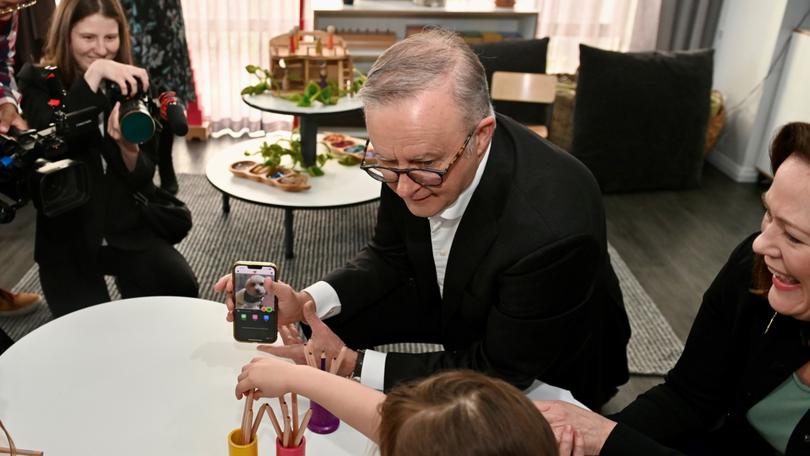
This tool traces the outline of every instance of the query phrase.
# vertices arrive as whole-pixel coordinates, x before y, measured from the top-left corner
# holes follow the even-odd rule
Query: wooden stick
[[[251,422],[249,420],[249,413],[252,413],[253,394],[254,394],[253,390],[248,392],[245,398],[245,403],[243,413],[241,429],[242,440],[243,446],[251,442],[247,439],[251,438],[250,437]]]
[[[253,422],[251,433],[251,441],[256,438],[257,431],[264,413],[267,408],[269,408],[269,403],[264,403],[266,404],[262,404],[257,413],[254,421]]]
[[[273,410],[268,403],[268,408],[266,409],[266,413],[267,413],[271,420],[271,422],[276,432],[278,438],[280,439],[283,437],[283,433],[279,423]]]
[[[330,369],[330,373],[337,375],[340,367],[345,357],[348,350],[345,344],[341,349],[336,360],[334,360]]]
[[[307,363],[310,367],[317,368],[316,362],[315,361],[314,354],[310,351],[308,346],[304,346],[305,351],[305,355],[307,362]]]
[[[27,450],[23,449],[15,448],[15,454],[19,455],[28,456],[43,456],[43,451],[31,450]],[[0,447],[0,453],[5,454],[11,454],[11,449],[6,447]]]
[[[285,426],[283,439],[282,444],[282,446],[287,447],[290,441],[290,433],[291,421],[289,416],[285,416]]]
[[[300,444],[312,415],[312,409],[309,409],[306,413],[298,429],[298,431],[295,435],[293,443],[293,447],[298,447]]]
[[[291,397],[292,419],[292,431],[294,435],[297,432],[299,423],[298,420],[299,416],[298,405],[298,398],[296,393],[291,393]]]

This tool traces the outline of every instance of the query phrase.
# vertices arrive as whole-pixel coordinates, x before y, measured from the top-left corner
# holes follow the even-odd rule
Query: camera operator
[[[26,129],[27,125],[21,116],[18,109],[16,87],[13,77],[14,50],[16,38],[18,16],[16,11],[20,6],[20,2],[16,0],[0,0],[0,133],[6,134],[12,126],[19,129]],[[40,295],[33,293],[13,293],[0,287],[0,316],[19,315],[34,310],[41,299]],[[12,344],[12,340],[4,331],[0,330],[0,355]]]
[[[67,141],[67,156],[86,164],[90,178],[90,200],[79,208],[51,218],[38,213],[35,254],[40,270],[40,278],[46,300],[56,317],[78,309],[110,300],[103,275],[113,275],[123,298],[156,295],[198,296],[198,283],[185,258],[166,241],[156,235],[140,214],[132,192],[150,191],[155,167],[147,152],[155,146],[152,140],[140,145],[131,143],[122,138],[119,120],[119,103],[112,104],[103,89],[105,80],[116,83],[125,97],[141,88],[148,91],[149,82],[146,70],[131,66],[132,60],[128,28],[119,0],[62,0],[54,14],[42,64],[59,66],[63,86],[67,89],[63,102],[67,112],[74,112],[93,105],[102,111],[98,130]],[[20,71],[18,81],[22,94],[22,109],[31,127],[37,129],[47,126],[53,119],[52,97],[44,74],[30,65]]]

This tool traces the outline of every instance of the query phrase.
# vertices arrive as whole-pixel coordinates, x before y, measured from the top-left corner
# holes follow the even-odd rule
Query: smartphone
[[[277,297],[264,287],[265,278],[276,280],[278,271],[275,264],[266,262],[238,261],[233,266],[232,275],[234,294],[234,311],[233,332],[235,340],[243,342],[273,343],[277,337]]]

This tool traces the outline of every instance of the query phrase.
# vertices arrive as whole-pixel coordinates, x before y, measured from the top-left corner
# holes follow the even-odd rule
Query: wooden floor
[[[744,237],[758,229],[762,213],[759,185],[735,183],[708,164],[704,169],[703,185],[701,189],[679,192],[656,192],[605,196],[608,232],[608,238],[673,327],[679,338],[685,340],[703,293],[732,250]],[[19,212],[13,223],[0,226],[0,286],[11,288],[32,265],[34,210],[29,206]],[[178,173],[204,173],[207,151],[231,145],[235,140],[225,137],[205,142],[189,142],[178,138],[175,143],[175,166]],[[605,411],[616,411],[651,386],[661,381],[660,377],[641,377],[635,376],[606,407]]]

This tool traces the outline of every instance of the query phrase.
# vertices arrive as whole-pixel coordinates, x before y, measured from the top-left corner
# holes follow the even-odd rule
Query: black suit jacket
[[[706,293],[681,357],[662,385],[657,386],[640,396],[620,413],[612,417],[620,423],[610,435],[601,455],[665,455],[685,453],[775,455],[776,451],[751,427],[745,416],[748,410],[774,390],[796,370],[810,360],[810,350],[807,345],[810,335],[810,324],[782,315],[775,316],[766,298],[751,294],[753,261],[752,242],[758,233],[754,233],[737,247]],[[785,454],[790,456],[810,454],[810,411],[806,412],[791,434]]]
[[[610,265],[606,247],[605,221],[600,191],[592,175],[580,162],[505,116],[499,116],[484,174],[459,224],[448,259],[442,300],[437,283],[428,220],[411,214],[402,200],[383,184],[377,223],[372,241],[349,263],[326,277],[342,301],[341,315],[328,321],[345,340],[364,346],[401,341],[430,341],[444,344],[445,352],[422,354],[389,353],[384,377],[386,390],[400,381],[427,376],[442,369],[469,368],[496,375],[523,389],[536,379],[571,390],[575,397],[592,407],[603,404],[628,377],[626,347],[630,332],[618,281]],[[370,331],[378,324],[383,330]]]
[[[38,212],[35,245],[35,260],[39,263],[52,263],[69,260],[92,268],[103,237],[109,245],[125,249],[138,249],[158,240],[141,217],[132,196],[133,190],[144,190],[150,187],[155,168],[149,154],[154,154],[154,140],[143,145],[135,168],[132,172],[125,167],[118,144],[94,127],[80,134],[68,137],[63,155],[48,157],[53,159],[70,158],[82,162],[88,170],[90,199],[85,205],[58,216],[49,218]],[[48,105],[51,95],[46,82],[34,66],[26,64],[17,78],[22,96],[21,107],[30,128],[42,129],[54,121],[53,109]],[[68,87],[64,102],[67,114],[92,106],[98,108],[103,115],[105,125],[112,107],[106,96],[92,91],[81,76]]]

